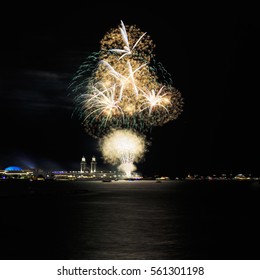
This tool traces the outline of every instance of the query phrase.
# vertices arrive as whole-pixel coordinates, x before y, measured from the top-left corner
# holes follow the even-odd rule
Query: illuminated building
[[[0,170],[0,179],[32,179],[34,175],[33,171],[31,170],[24,170],[21,168],[17,166],[10,166],[4,169],[5,170]]]
[[[108,169],[97,170],[97,164],[96,157],[92,156],[90,163],[90,166],[87,166],[86,157],[82,156],[80,164],[80,169],[72,171],[66,170],[51,170],[47,171],[40,169],[31,169],[25,170],[17,166],[10,166],[0,171],[0,180],[11,179],[17,179],[40,180],[87,180],[92,181],[107,180],[105,179],[112,180],[125,179],[126,175],[124,172],[116,170],[106,170]],[[141,179],[140,174],[133,172],[131,179]]]
[[[82,173],[86,172],[86,161],[84,156],[83,155],[80,165],[80,172]]]
[[[91,167],[90,171],[91,173],[95,173],[96,171],[96,167],[97,161],[96,163],[96,159],[93,155],[91,163]]]

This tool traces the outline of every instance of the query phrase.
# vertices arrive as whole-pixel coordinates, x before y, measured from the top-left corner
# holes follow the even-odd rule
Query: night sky
[[[85,155],[88,164],[93,154],[97,157],[99,167],[103,162],[98,146],[97,140],[87,135],[77,116],[73,116],[74,104],[68,89],[69,84],[78,68],[87,56],[94,51],[99,51],[99,43],[105,33],[119,25],[122,19],[126,25],[136,24],[143,32],[147,32],[156,45],[155,52],[156,57],[172,76],[174,86],[181,92],[184,99],[183,112],[177,120],[168,123],[161,127],[155,127],[147,136],[151,143],[143,161],[137,165],[139,171],[146,175],[182,176],[189,174],[203,174],[239,173],[260,175],[259,162],[259,85],[260,19],[255,6],[236,6],[229,8],[222,6],[188,6],[182,7],[154,6],[143,8],[133,5],[129,8],[117,8],[112,4],[104,6],[100,3],[95,6],[86,4],[77,5],[72,2],[58,7],[39,4],[25,6],[24,4],[15,7],[4,5],[1,10],[0,110],[1,128],[0,169],[13,165],[51,169],[77,170],[82,156]]]

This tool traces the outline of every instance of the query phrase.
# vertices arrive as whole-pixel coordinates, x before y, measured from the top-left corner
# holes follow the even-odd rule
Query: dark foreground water
[[[62,181],[50,182],[0,181],[0,259],[37,259],[42,260],[65,259],[129,260],[149,259],[175,259],[179,260],[188,259],[194,260],[199,259],[227,259],[242,260],[260,259],[260,182],[246,181],[173,181],[158,183],[151,181],[85,182]]]

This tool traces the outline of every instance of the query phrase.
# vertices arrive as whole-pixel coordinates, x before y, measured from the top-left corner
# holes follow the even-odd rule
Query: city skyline
[[[177,175],[182,174],[247,173],[258,174],[259,137],[256,133],[258,122],[257,83],[259,58],[257,36],[260,27],[258,17],[253,16],[253,9],[248,10],[237,7],[231,10],[221,8],[213,10],[209,8],[207,14],[201,11],[192,16],[188,15],[185,10],[176,6],[174,13],[166,8],[151,9],[148,14],[145,9],[140,8],[138,14],[132,10],[124,10],[120,14],[113,10],[98,10],[99,17],[92,15],[90,6],[87,13],[81,7],[76,7],[75,11],[66,7],[60,13],[47,7],[40,12],[31,13],[24,7],[20,13],[12,13],[9,6],[2,25],[6,26],[1,47],[1,86],[0,115],[2,123],[0,158],[0,166],[18,165],[24,162],[40,168],[73,169],[81,156],[102,158],[97,141],[86,133],[78,118],[73,114],[74,106],[72,98],[69,94],[68,87],[75,72],[89,53],[99,49],[99,42],[107,31],[118,26],[121,19],[126,24],[135,24],[150,35],[156,45],[155,49],[156,57],[171,75],[175,86],[182,94],[184,101],[183,112],[177,120],[155,128],[145,135],[151,143],[141,162],[137,164],[137,170],[148,176],[154,174]],[[13,18],[20,24],[7,24]]]
[[[254,180],[259,181],[260,177],[259,174],[245,173],[224,173],[226,172],[210,174],[193,174],[189,172],[184,174],[166,176],[167,174],[154,174],[151,176],[144,175],[138,171],[134,171],[129,174],[123,170],[118,169],[113,165],[99,165],[95,156],[93,156],[87,161],[85,156],[82,156],[81,160],[78,164],[78,167],[73,170],[66,169],[60,170],[51,169],[49,168],[44,170],[40,168],[35,167],[24,164],[21,166],[8,166],[4,168],[0,167],[0,179],[22,179],[41,180],[59,180],[59,176],[61,180],[75,180],[79,178],[81,180],[95,181],[107,178],[111,181],[114,180],[154,180],[158,181],[173,180],[205,180],[209,181],[214,180]],[[25,173],[27,177],[23,177]]]

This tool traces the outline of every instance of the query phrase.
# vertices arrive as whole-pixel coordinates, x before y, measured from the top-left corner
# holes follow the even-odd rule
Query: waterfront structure
[[[94,156],[93,155],[89,167],[87,164],[85,156],[83,156],[80,163],[80,170],[68,171],[61,170],[59,171],[52,171],[51,174],[52,179],[57,180],[103,180],[104,178],[108,178],[112,180],[117,179],[118,175],[116,171],[98,170],[97,169],[97,164],[96,157]]]
[[[24,170],[17,166],[11,166],[4,169],[6,170],[0,170],[0,180],[9,179],[19,179],[42,180],[98,180],[115,180],[126,179],[128,178],[124,172],[116,170],[109,170],[105,169],[101,170],[97,170],[97,164],[96,157],[92,155],[90,166],[87,166],[86,157],[82,156],[80,164],[80,169],[72,171],[64,170],[51,170],[45,171],[41,169],[32,169]],[[134,171],[130,178],[134,179],[140,179],[143,177],[139,174]]]
[[[96,166],[97,164],[95,156],[92,156],[91,167],[90,171],[91,173],[95,173],[96,171]]]
[[[86,166],[86,160],[84,156],[83,156],[81,160],[80,167],[80,171],[81,173],[85,173],[87,171]]]
[[[24,170],[21,168],[17,166],[10,166],[4,169],[5,170],[0,170],[0,179],[32,179],[34,175],[34,172],[31,170]]]

